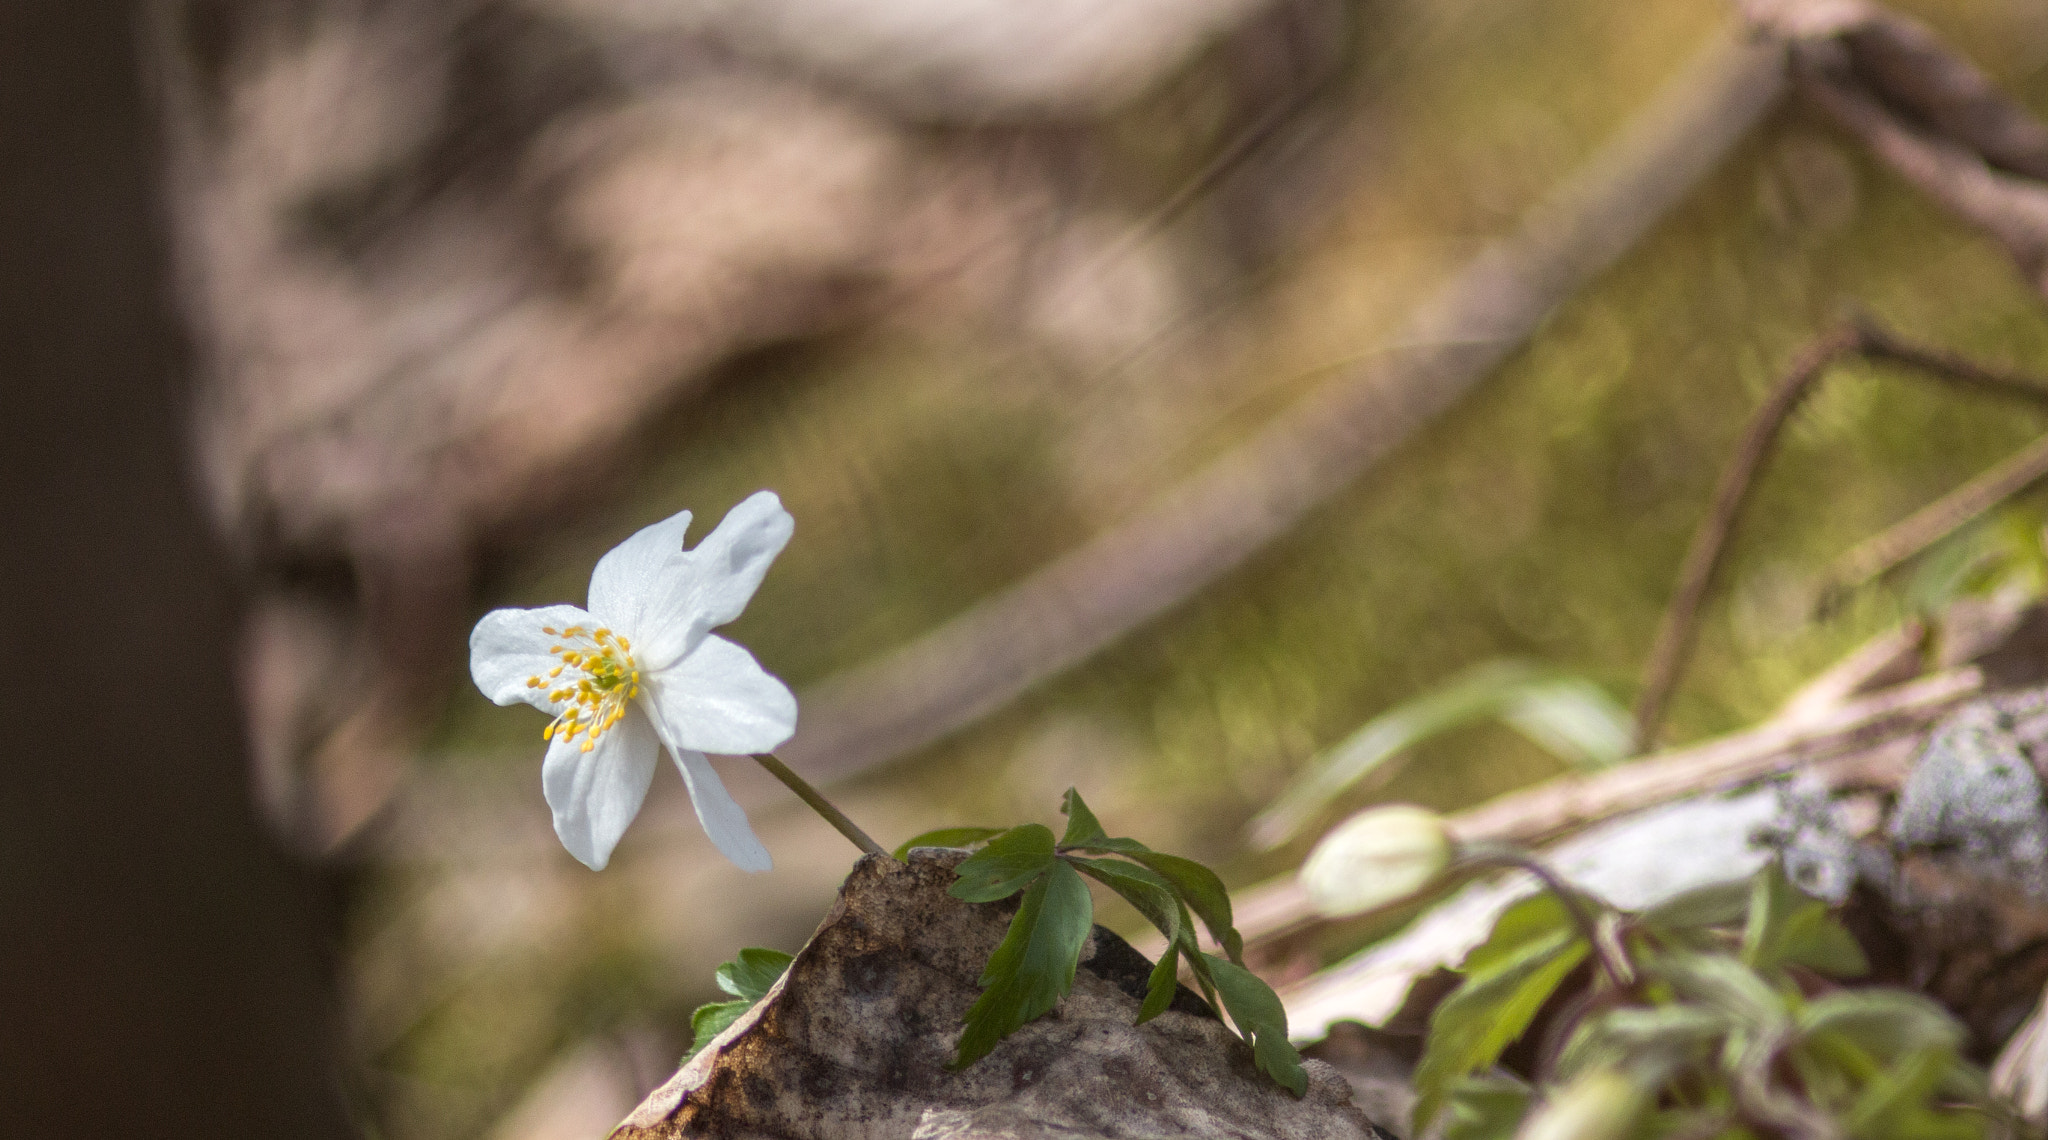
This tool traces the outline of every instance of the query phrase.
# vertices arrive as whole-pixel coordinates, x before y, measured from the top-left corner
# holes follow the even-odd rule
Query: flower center
[[[550,742],[558,732],[567,742],[582,737],[581,751],[593,751],[597,740],[624,717],[630,700],[640,695],[640,672],[630,652],[629,640],[605,628],[589,629],[575,625],[561,630],[543,626],[544,633],[561,638],[564,643],[552,646],[547,652],[561,661],[545,675],[530,676],[526,686],[535,689],[547,687],[549,701],[566,705],[542,733]]]

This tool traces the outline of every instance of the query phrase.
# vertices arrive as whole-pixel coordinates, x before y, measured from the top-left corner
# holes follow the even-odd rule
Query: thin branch
[[[1765,403],[1753,415],[1721,477],[1707,515],[1695,533],[1645,667],[1644,680],[1635,711],[1635,749],[1643,753],[1654,745],[1670,700],[1688,662],[1697,631],[1700,611],[1719,570],[1735,525],[1762,466],[1767,462],[1783,425],[1832,364],[1850,356],[1905,365],[1931,377],[1982,392],[2048,405],[2048,379],[1994,368],[1946,351],[1905,341],[1864,317],[1844,323],[1804,347]],[[2044,441],[1852,551],[1832,579],[1850,586],[1865,581],[1935,541],[1970,518],[2048,474],[2048,441]]]
[[[1855,546],[1837,561],[1822,592],[1823,605],[1831,605],[1848,591],[1880,577],[1924,551],[2000,503],[2048,478],[2048,436],[2044,436],[1998,465],[1892,527]]]
[[[1815,340],[1802,350],[1763,406],[1754,413],[1732,458],[1724,469],[1707,516],[1697,528],[1682,565],[1677,587],[1663,616],[1645,669],[1644,682],[1635,709],[1634,745],[1637,752],[1647,751],[1654,743],[1671,695],[1688,659],[1696,632],[1698,615],[1744,502],[1784,423],[1830,364],[1862,347],[1862,336],[1856,324],[1845,324]]]

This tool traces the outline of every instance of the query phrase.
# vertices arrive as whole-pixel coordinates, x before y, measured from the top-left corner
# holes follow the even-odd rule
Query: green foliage
[[[1775,862],[1754,878],[1742,946],[1742,960],[1756,970],[1765,971],[1796,964],[1838,977],[1857,977],[1869,972],[1867,959],[1848,931],[1832,919],[1825,904],[1798,892]]]
[[[1550,894],[1540,894],[1509,909],[1497,923],[1493,935],[1465,959],[1462,984],[1435,1007],[1426,1046],[1414,1077],[1418,1095],[1415,1117],[1418,1133],[1431,1123],[1454,1086],[1462,1079],[1493,1064],[1508,1045],[1519,1038],[1568,974],[1585,958],[1591,947],[1574,927],[1566,908]]]
[[[1275,847],[1293,837],[1340,794],[1370,777],[1385,777],[1408,750],[1432,737],[1485,720],[1498,719],[1570,765],[1584,770],[1611,766],[1627,756],[1631,741],[1631,714],[1594,682],[1557,669],[1504,658],[1467,669],[1426,692],[1379,715],[1314,762],[1251,823],[1252,833],[1261,844]]]
[[[1915,559],[1903,576],[1899,592],[1909,608],[1924,615],[1937,615],[1959,597],[1992,593],[2014,587],[2035,598],[2048,591],[2048,548],[2043,548],[2043,528],[2048,522],[2040,508],[2029,503],[2012,503],[1963,528]]]
[[[985,989],[969,1010],[953,1067],[964,1068],[987,1054],[1001,1039],[1053,1007],[1069,991],[1092,924],[1092,900],[1077,870],[1055,859],[1034,876],[1002,942],[992,954],[980,980]]]
[[[1719,886],[1690,892],[1640,915],[1606,914],[1594,922],[1615,924],[1629,982],[1618,987],[1601,971],[1590,974],[1591,993],[1560,992],[1590,948],[1569,910],[1547,894],[1523,902],[1503,913],[1488,941],[1468,954],[1459,986],[1438,1005],[1417,1077],[1416,1132],[1443,1114],[1445,1140],[1698,1136],[1838,1135],[1853,1140],[1984,1140],[2000,1113],[1983,1074],[1960,1058],[1965,1032],[1941,1006],[1914,993],[1886,988],[1830,989],[1816,975],[1851,978],[1869,971],[1862,950],[1822,903],[1801,894],[1772,863],[1739,890]],[[1506,1048],[1540,1023],[1546,1010],[1545,1051],[1535,1089],[1494,1068]]]
[[[1077,792],[1069,788],[1062,807],[1068,823],[1059,841],[1043,825],[1029,824],[1003,831],[962,828],[939,833],[957,843],[987,839],[984,847],[959,865],[951,895],[973,903],[993,902],[1024,892],[1019,908],[981,977],[983,992],[968,1012],[953,1067],[973,1065],[1009,1034],[1049,1010],[1069,991],[1093,921],[1092,901],[1082,877],[1093,878],[1127,901],[1165,936],[1168,945],[1151,974],[1137,1020],[1140,1024],[1166,1010],[1173,1000],[1183,962],[1206,997],[1230,1017],[1261,1070],[1299,1096],[1306,1091],[1306,1075],[1288,1039],[1285,1011],[1272,989],[1242,966],[1242,938],[1234,928],[1228,892],[1213,871],[1195,861],[1154,851],[1133,839],[1110,837]],[[1195,933],[1197,918],[1228,957],[1204,954]]]
[[[715,979],[720,989],[733,996],[735,1000],[706,1004],[694,1011],[691,1019],[693,1042],[684,1059],[686,1063],[765,995],[787,970],[794,957],[777,950],[762,948],[745,948],[732,960],[721,965],[716,972]]]
[[[895,848],[891,855],[899,861],[906,859],[910,850],[917,847],[939,847],[960,848],[969,847],[1002,833],[1003,829],[983,827],[953,827],[932,830],[916,835]]]

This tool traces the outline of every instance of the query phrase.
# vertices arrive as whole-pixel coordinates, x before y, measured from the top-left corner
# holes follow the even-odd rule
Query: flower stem
[[[867,854],[891,858],[890,854],[831,803],[814,787],[772,754],[754,754],[752,758],[780,781],[852,843]]]

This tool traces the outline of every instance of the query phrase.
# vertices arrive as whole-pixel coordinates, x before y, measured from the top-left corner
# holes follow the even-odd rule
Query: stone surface
[[[906,865],[871,857],[856,865],[831,913],[769,995],[646,1100],[614,1134],[620,1140],[686,1137],[866,1138],[1227,1137],[1262,1140],[1385,1137],[1352,1102],[1344,1077],[1322,1062],[1308,1061],[1308,1095],[1298,1100],[1256,1070],[1250,1052],[1192,992],[1183,991],[1172,1009],[1142,1026],[1133,1025],[1149,964],[1117,936],[1097,927],[1070,995],[1057,1009],[1007,1039],[982,1061],[960,1073],[947,1070],[965,1011],[979,992],[978,977],[1013,912],[1001,904],[965,904],[947,895],[960,852],[919,849]]]

